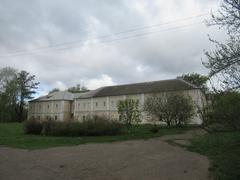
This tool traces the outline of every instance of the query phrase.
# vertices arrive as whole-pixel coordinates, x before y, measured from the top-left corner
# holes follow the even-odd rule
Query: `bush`
[[[94,118],[89,118],[81,123],[82,131],[82,135],[90,136],[107,135],[113,135],[120,134],[123,125],[120,123],[116,121],[110,121],[103,118],[104,117],[99,117],[95,116]]]
[[[157,133],[159,131],[159,127],[156,125],[155,125],[149,130],[153,133]]]
[[[114,121],[106,120],[105,118],[96,116],[93,118],[86,118],[88,119],[82,122],[72,122],[70,121],[66,122],[62,122],[50,120],[45,121],[41,122],[34,120],[30,122],[33,124],[39,125],[38,133],[33,133],[36,132],[32,130],[32,126],[27,126],[26,128],[28,133],[31,134],[38,134],[56,136],[92,136],[111,135],[115,135],[120,134],[123,126],[121,123]]]
[[[42,124],[40,121],[36,120],[33,118],[30,119],[25,121],[24,122],[24,132],[27,134],[33,134],[37,135],[41,134],[43,125]]]
[[[224,92],[226,93],[217,94],[213,100],[212,105],[212,110],[209,114],[209,121],[208,123],[210,127],[213,124],[220,124],[225,127],[226,130],[231,130],[229,129],[236,130],[240,130],[240,93],[236,92]]]

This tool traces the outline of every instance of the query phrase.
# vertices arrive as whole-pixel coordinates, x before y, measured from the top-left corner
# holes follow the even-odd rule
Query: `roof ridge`
[[[149,83],[160,82],[169,81],[178,80],[175,78],[173,79],[169,79],[161,80],[147,81],[140,82],[134,83],[129,83],[117,85],[105,86],[101,87],[101,91],[103,88],[112,87],[127,86],[128,85],[135,85]],[[98,89],[100,89],[99,87]]]

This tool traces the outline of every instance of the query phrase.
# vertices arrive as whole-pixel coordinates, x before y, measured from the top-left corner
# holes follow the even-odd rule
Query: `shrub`
[[[222,127],[225,127],[225,130],[240,130],[240,93],[236,92],[227,92],[215,95],[215,97],[212,103],[212,112],[208,115],[210,116],[209,125],[210,126],[214,124],[221,124]]]
[[[48,120],[41,122],[33,119],[26,122],[27,125],[25,129],[27,130],[26,133],[31,134],[38,134],[56,136],[91,136],[112,135],[116,135],[121,133],[122,128],[122,124],[116,121],[112,121],[105,119],[107,118],[99,117],[96,116],[92,118],[86,118],[88,119],[82,122],[70,122],[72,121],[63,122],[51,120]]]
[[[153,133],[157,133],[159,131],[159,127],[156,125],[155,125],[149,130]]]
[[[123,125],[120,123],[116,121],[107,120],[103,117],[96,116],[93,118],[89,118],[81,123],[81,135],[90,136],[108,135],[116,135],[121,133],[121,130]]]
[[[33,118],[30,119],[25,121],[24,122],[24,132],[27,134],[34,134],[36,135],[41,134],[42,130],[43,127],[41,122],[37,120],[36,120]]]

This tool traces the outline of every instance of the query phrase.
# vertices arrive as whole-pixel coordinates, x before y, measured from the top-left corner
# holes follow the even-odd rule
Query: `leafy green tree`
[[[15,79],[17,74],[17,70],[13,68],[9,67],[4,67],[6,68],[1,68],[0,71],[0,93],[4,92],[5,91],[8,84],[10,82]]]
[[[165,122],[167,125],[169,127],[173,125],[178,126],[182,126],[188,124],[190,120],[193,116],[194,114],[194,110],[192,101],[190,97],[186,97],[182,95],[174,94],[166,94],[168,95],[157,96],[153,96],[146,99],[144,106],[144,110],[157,117],[160,122]]]
[[[118,101],[117,105],[119,117],[120,122],[121,121],[129,127],[130,126],[134,123],[138,123],[141,122],[140,117],[139,105],[139,101],[138,100],[130,99],[126,98],[128,99]]]
[[[22,121],[26,108],[26,100],[33,99],[32,94],[36,93],[35,92],[35,89],[37,89],[38,82],[34,82],[35,78],[35,76],[30,75],[28,72],[24,71],[19,72],[16,70],[10,67],[7,67],[0,69],[0,121]]]
[[[212,103],[211,113],[209,114],[210,118],[208,123],[209,125],[214,124],[218,124],[226,128],[229,128],[235,130],[240,130],[240,93],[238,92],[222,92],[224,93],[216,94],[213,102]]]
[[[202,91],[205,92],[208,90],[207,86],[207,82],[209,79],[208,77],[197,73],[189,73],[187,74],[183,74],[182,77],[184,80],[189,82],[200,88],[201,88]]]
[[[223,89],[229,90],[240,89],[240,12],[240,1],[236,0],[224,0],[220,8],[217,13],[213,14],[211,18],[207,23],[209,26],[218,26],[226,30],[228,35],[228,39],[225,43],[221,43],[217,41],[210,38],[210,41],[216,45],[216,49],[211,51],[206,51],[205,54],[208,59],[208,62],[203,62],[204,66],[210,70],[210,77],[214,77],[218,79],[221,84]]]
[[[18,119],[20,122],[23,121],[24,108],[26,104],[26,100],[29,100],[33,98],[33,94],[37,92],[35,90],[38,88],[39,82],[35,82],[35,75],[29,75],[31,74],[25,71],[22,71],[17,74],[16,82],[17,86],[17,101],[15,110],[17,114]]]
[[[190,97],[176,94],[176,95],[169,96],[167,102],[170,104],[166,107],[170,108],[171,115],[173,123],[176,126],[180,126],[187,125],[190,121],[194,114],[194,110],[193,103]]]
[[[0,121],[6,121],[4,122],[15,121],[16,119],[15,107],[16,101],[16,91],[17,87],[15,81],[17,74],[17,70],[14,69],[10,67],[7,67],[0,69]]]

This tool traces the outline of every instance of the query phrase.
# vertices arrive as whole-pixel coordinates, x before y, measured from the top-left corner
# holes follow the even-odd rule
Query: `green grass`
[[[212,133],[201,137],[197,137],[191,140],[191,144],[192,144],[188,149],[195,152],[205,155],[210,159],[211,163],[210,171],[215,180],[239,180],[240,178],[240,133],[238,132],[220,132],[218,133]]]
[[[40,149],[59,146],[69,146],[82,144],[87,143],[95,143],[110,142],[127,140],[136,139],[147,139],[155,137],[159,137],[164,135],[173,134],[177,134],[185,132],[189,128],[160,128],[159,133],[155,133],[149,132],[153,125],[140,125],[132,127],[129,132],[125,128],[123,134],[114,136],[103,136],[81,137],[57,137],[37,135],[32,135],[24,134],[23,124],[19,123],[2,123],[0,126],[0,145],[12,147],[16,148],[31,149]]]

